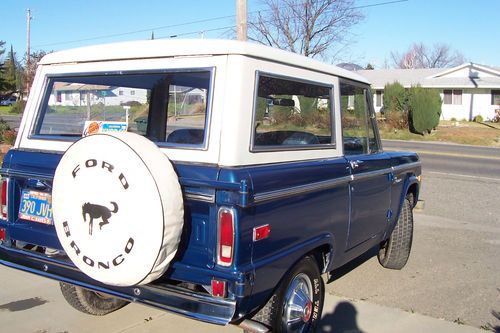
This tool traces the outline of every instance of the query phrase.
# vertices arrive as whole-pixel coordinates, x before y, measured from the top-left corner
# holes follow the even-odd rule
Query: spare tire
[[[145,284],[158,278],[164,273],[176,252],[183,226],[183,205],[182,194],[177,176],[170,161],[158,148],[155,144],[143,137],[132,133],[119,133],[115,134],[97,134],[82,138],[71,146],[63,156],[55,172],[52,195],[54,222],[58,237],[68,256],[81,271],[90,277],[103,283],[116,286],[128,286]]]

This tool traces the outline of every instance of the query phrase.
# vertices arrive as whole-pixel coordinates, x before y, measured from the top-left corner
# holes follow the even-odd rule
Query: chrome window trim
[[[16,170],[6,169],[2,168],[1,170],[0,168],[0,175],[10,177],[37,178],[37,179],[53,181],[54,175],[52,174],[47,174],[28,172],[14,171]]]
[[[202,145],[176,144],[156,141],[154,142],[158,147],[163,148],[186,149],[207,151],[209,143],[214,90],[215,84],[215,66],[209,67],[179,68],[148,69],[146,70],[123,70],[107,71],[85,72],[77,72],[57,74],[50,74],[46,75],[43,83],[44,91],[41,101],[36,107],[37,112],[32,123],[27,139],[58,141],[74,142],[82,138],[82,136],[45,135],[37,133],[41,126],[42,115],[44,116],[46,112],[45,108],[41,110],[50,97],[48,88],[51,81],[57,78],[74,77],[117,75],[152,74],[186,73],[201,72],[210,72],[209,93],[207,94],[205,128],[204,135],[204,141]]]
[[[372,153],[369,148],[368,136],[368,122],[373,121],[372,116],[372,111],[374,111],[371,103],[370,105],[368,96],[370,93],[370,85],[365,83],[360,82],[345,78],[339,77],[339,90],[340,116],[342,120],[342,104],[341,85],[347,84],[364,89],[365,100],[367,104],[367,108],[365,109],[366,127],[367,149],[368,152],[360,154],[358,155],[363,155]],[[344,125],[342,121],[341,125],[342,153],[345,156],[344,141]],[[381,142],[379,137],[377,142],[379,150],[373,153],[381,152]],[[354,155],[346,155],[349,156],[356,156]],[[373,118],[375,115],[373,112]],[[375,128],[378,130],[378,127]]]
[[[211,203],[215,203],[215,194],[204,194],[192,192],[188,190],[185,189],[184,191],[185,195],[185,198],[191,200],[204,202]]]
[[[337,147],[335,125],[335,116],[334,93],[335,85],[305,79],[256,70],[255,75],[252,112],[251,130],[249,151],[252,153],[266,152],[287,151],[313,150],[324,149],[334,149]],[[312,84],[329,89],[330,109],[330,121],[331,129],[330,138],[331,142],[327,144],[286,145],[260,146],[255,146],[254,141],[256,132],[255,128],[257,99],[258,95],[258,89],[260,76],[264,76],[279,79],[302,83],[308,84]]]

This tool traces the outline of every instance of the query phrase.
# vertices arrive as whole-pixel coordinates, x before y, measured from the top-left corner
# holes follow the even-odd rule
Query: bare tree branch
[[[394,68],[440,68],[453,67],[461,64],[465,62],[465,57],[458,51],[453,51],[449,45],[445,44],[434,44],[432,48],[429,48],[422,43],[414,43],[407,51],[401,54],[394,52],[390,53]]]
[[[261,0],[268,9],[258,14],[256,19],[249,19],[249,40],[257,42],[311,57],[324,56],[329,52],[336,54],[348,44],[347,38],[350,34],[344,33],[362,20],[363,16],[360,11],[354,8],[354,0]]]

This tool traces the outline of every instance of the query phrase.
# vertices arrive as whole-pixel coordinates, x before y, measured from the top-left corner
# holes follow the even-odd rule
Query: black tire
[[[84,313],[98,316],[102,316],[112,312],[121,308],[128,304],[128,302],[117,298],[95,292],[70,284],[60,282],[61,291],[64,297],[69,304],[76,309]]]
[[[316,261],[310,256],[304,258],[292,268],[292,269],[285,277],[274,294],[266,304],[252,319],[262,323],[271,328],[272,332],[281,333],[293,332],[310,333],[315,332],[318,324],[320,320],[324,302],[324,285]],[[312,296],[309,309],[304,312],[304,316],[296,323],[300,330],[293,326],[289,327],[285,324],[287,317],[288,301],[290,301],[290,294],[292,290],[297,290],[292,286],[296,286],[297,282],[302,284],[307,291],[311,287],[310,294]]]
[[[413,215],[412,196],[410,195],[405,198],[399,218],[388,240],[381,244],[378,256],[379,263],[386,268],[400,270],[405,266],[408,260],[411,250],[413,235]]]

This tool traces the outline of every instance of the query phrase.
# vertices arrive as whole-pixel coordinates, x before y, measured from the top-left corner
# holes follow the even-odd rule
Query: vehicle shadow
[[[344,301],[336,305],[334,312],[333,313],[323,314],[322,318],[318,326],[317,333],[363,333],[359,328],[357,324],[357,312],[355,308],[349,301]]]
[[[337,304],[332,314],[323,312],[322,318],[318,326],[317,332],[322,333],[364,333],[358,326],[357,321],[357,310],[351,302],[347,301],[343,301]],[[351,261],[345,265],[331,272],[326,283],[329,284],[349,273],[377,255],[379,247],[377,245],[359,257]]]
[[[327,284],[329,284],[349,273],[369,260],[377,255],[379,247],[376,246],[371,249],[355,259],[329,273]]]

